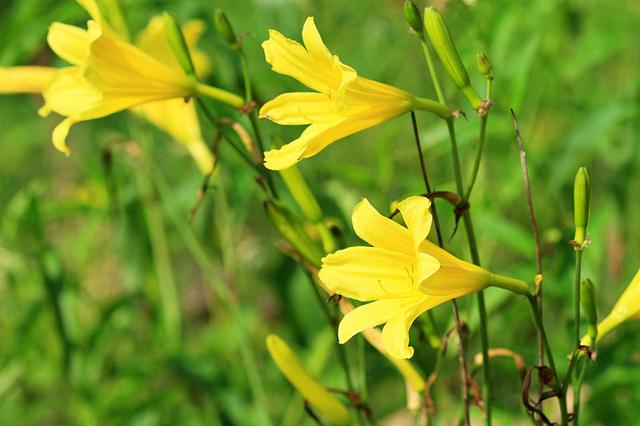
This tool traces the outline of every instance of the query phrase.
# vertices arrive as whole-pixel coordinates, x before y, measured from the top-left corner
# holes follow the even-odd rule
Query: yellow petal
[[[164,28],[164,21],[161,15],[152,18],[144,29],[137,35],[135,44],[144,52],[168,66],[173,68],[180,67],[166,36]],[[199,20],[190,20],[182,26],[182,30],[186,43],[191,55],[197,75],[201,77],[208,75],[211,69],[211,63],[208,56],[202,51],[198,49],[196,45],[205,29],[205,25],[203,21]]]
[[[347,297],[363,301],[367,301],[391,297],[400,297],[416,293],[413,284],[413,277],[417,272],[413,263],[416,258],[401,253],[373,247],[351,247],[346,249],[338,251],[323,258],[319,276],[324,285],[332,291]]]
[[[417,252],[420,245],[426,238],[429,232],[432,222],[432,218],[429,210],[431,203],[428,198],[419,196],[413,196],[407,198],[398,204],[398,208],[400,211],[412,237],[414,250]]]
[[[146,103],[133,108],[134,112],[141,115],[153,124],[164,131],[187,148],[203,173],[206,174],[212,170],[213,164],[213,156],[203,139],[201,135],[200,128],[194,103],[193,101],[186,102],[182,99],[170,99],[168,100]]]
[[[631,281],[614,307],[612,312],[618,315],[626,320],[638,313],[640,310],[640,268]]]
[[[421,298],[416,297],[403,301],[403,305],[397,310],[395,315],[387,322],[383,329],[382,334],[385,347],[389,354],[397,358],[411,358],[415,350],[409,344],[409,331],[411,326],[417,317],[427,310],[443,302],[444,298],[425,296]]]
[[[54,128],[52,135],[52,141],[55,148],[59,151],[63,153],[68,156],[71,152],[69,148],[66,143],[66,139],[71,127],[75,124],[76,121],[70,118],[66,118]]]
[[[309,92],[294,92],[283,94],[268,102],[260,109],[260,118],[265,118],[282,125],[301,125],[310,124],[316,122],[325,122],[338,119],[340,118],[332,111],[329,96],[321,93]]]
[[[103,21],[101,13],[98,5],[95,0],[76,0],[87,12],[91,17],[95,21],[100,23]]]
[[[394,316],[399,314],[398,310],[399,306],[398,299],[383,299],[356,307],[355,309],[345,315],[339,324],[338,329],[338,335],[339,343],[344,344],[356,334],[363,331],[377,326],[386,322]]]
[[[45,87],[51,82],[56,71],[55,68],[32,66],[21,66],[19,67],[0,67],[0,93],[42,93]]]
[[[102,94],[87,82],[80,67],[67,67],[58,70],[53,79],[46,88],[43,93],[47,108],[59,114],[67,116],[77,115],[92,109],[99,105],[102,100]]]
[[[318,50],[312,35],[308,36],[313,43],[314,53],[312,54],[296,41],[287,38],[277,31],[269,30],[269,40],[262,43],[266,61],[272,65],[273,71],[292,77],[308,87],[331,96],[336,96],[343,88],[357,77],[357,73],[352,68],[340,63],[338,59],[331,56],[327,57]]]
[[[52,50],[61,58],[73,65],[82,65],[86,62],[89,52],[90,37],[87,31],[74,26],[55,22],[50,27],[47,36],[47,41]]]
[[[353,421],[347,408],[312,377],[302,365],[291,349],[282,339],[275,335],[269,335],[267,338],[267,347],[273,360],[283,374],[309,404],[332,423],[336,425],[351,425]]]
[[[173,98],[187,97],[194,93],[194,81],[185,75],[181,70],[172,68],[151,57],[138,48],[122,40],[112,32],[104,32],[92,22],[89,22],[89,32],[95,37],[90,47],[90,52],[85,71],[85,78],[102,93],[105,100],[119,98],[119,102],[127,108],[142,103]]]
[[[365,198],[358,203],[353,210],[352,215],[352,222],[355,233],[363,240],[372,246],[386,249],[392,251],[413,255],[415,253],[411,250],[412,240],[409,231],[396,222],[382,215],[371,205],[369,201]]]

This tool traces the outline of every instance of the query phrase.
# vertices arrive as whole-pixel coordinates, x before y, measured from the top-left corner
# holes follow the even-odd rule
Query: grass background
[[[126,113],[75,126],[69,139],[74,154],[67,159],[52,148],[49,135],[58,118],[40,119],[35,110],[43,103],[39,96],[13,95],[0,97],[0,424],[260,424],[261,418],[252,401],[252,388],[240,359],[247,347],[254,352],[273,424],[310,424],[299,399],[268,357],[263,339],[274,331],[287,340],[326,385],[345,386],[332,349],[332,334],[300,269],[273,246],[277,235],[264,217],[254,175],[225,148],[214,183],[192,227],[186,224],[202,178],[183,148],[148,124]],[[476,51],[485,51],[495,65],[494,97],[485,156],[471,203],[484,266],[530,281],[535,273],[535,258],[509,110],[516,110],[527,151],[533,196],[544,245],[546,322],[557,359],[562,361],[571,348],[573,251],[567,243],[572,237],[572,185],[577,166],[588,166],[592,181],[591,245],[585,253],[583,272],[597,283],[601,313],[607,313],[637,269],[640,255],[640,146],[638,142],[640,5],[632,0],[439,1],[475,85],[483,87],[474,65]],[[198,17],[209,23],[202,45],[214,63],[212,83],[241,92],[238,60],[211,27],[213,7],[223,7],[238,33],[244,33],[257,98],[263,102],[284,91],[305,90],[297,81],[271,72],[259,46],[270,27],[298,40],[305,17],[313,15],[328,47],[362,75],[392,84],[421,96],[435,97],[417,41],[407,30],[400,1],[177,1],[123,0],[127,23],[135,34],[152,15],[170,9],[183,21]],[[423,191],[408,120],[405,116],[337,143],[300,166],[327,215],[342,226],[349,244],[358,242],[350,229],[349,211],[362,196],[384,211],[392,201]],[[587,370],[583,424],[639,424],[633,408],[640,405],[640,325],[630,322],[602,340],[596,366]],[[46,30],[53,20],[81,25],[88,18],[73,1],[5,0],[0,7],[0,65],[63,65],[46,46]],[[512,348],[532,364],[535,358],[535,333],[526,303],[497,289],[488,291],[491,346]],[[376,420],[388,419],[404,409],[403,382],[387,361],[368,348],[366,355],[370,402]],[[455,190],[445,124],[421,113],[418,117],[431,179],[438,190]],[[527,421],[520,403],[520,381],[510,360],[494,360],[496,418],[499,425]],[[460,414],[455,350],[450,350],[435,391],[440,424],[452,424]],[[467,109],[468,119],[457,123],[464,169],[469,172],[477,141],[478,121],[441,72],[449,104]],[[462,301],[464,317],[470,327],[470,359],[479,349],[473,298]],[[435,358],[416,337],[415,365],[428,374]],[[263,129],[292,140],[301,130],[264,123]],[[452,324],[448,305],[434,310],[441,332]],[[469,258],[462,231],[452,239],[451,248],[463,258]],[[238,312],[234,317],[215,288],[229,288]],[[452,213],[442,204],[445,235],[453,231]],[[238,340],[238,317],[249,331],[249,341]],[[357,339],[346,347],[354,365],[357,361]],[[180,313],[179,335],[165,327]],[[176,286],[176,297],[165,297]]]

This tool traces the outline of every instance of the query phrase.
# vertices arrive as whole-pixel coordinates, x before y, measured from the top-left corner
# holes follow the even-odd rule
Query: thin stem
[[[577,350],[580,344],[580,291],[581,273],[582,253],[582,249],[576,249],[575,267],[574,282],[574,299],[575,323],[574,327],[575,349]]]
[[[233,93],[211,86],[204,84],[205,83],[195,82],[195,94],[199,96],[208,97],[216,100],[231,106],[238,109],[242,107],[245,103],[243,98]]]
[[[558,394],[560,408],[562,420],[562,425],[568,425],[568,416],[566,402],[566,396],[564,392],[562,392],[562,388],[550,344],[549,343],[540,313],[537,307],[537,301],[533,295],[528,295],[527,297],[533,314],[535,323],[542,337],[545,350],[549,362],[549,366],[554,377],[554,389]]]
[[[483,290],[476,293],[476,297],[479,315],[479,328],[481,340],[481,347],[483,359],[483,390],[486,412],[486,424],[490,425],[492,421],[491,401],[492,397],[491,365],[489,354],[489,342],[487,326],[487,313]],[[458,194],[464,194],[460,161],[453,118],[448,118],[447,123],[450,138],[455,180]],[[475,234],[469,209],[463,215],[463,219],[465,226],[468,243],[473,263],[479,266],[480,261]]]
[[[583,364],[578,363],[578,370],[576,374],[576,380],[574,383],[574,395],[573,418],[573,425],[578,426],[579,422],[580,402],[581,388],[583,381],[585,372],[588,364],[587,365],[586,360]]]
[[[460,319],[457,302],[454,298],[451,302],[454,318],[459,339],[459,362],[461,374],[461,379],[463,390],[463,395],[465,424],[470,425],[469,388],[469,376],[467,368],[463,329],[462,323]],[[428,177],[426,165],[422,151],[417,124],[414,112],[412,110],[411,114],[413,131],[416,144],[421,171],[427,194],[431,194],[431,188]],[[444,248],[442,236],[435,201],[431,205],[433,220],[436,231],[439,246]]]
[[[486,131],[488,122],[489,112],[489,111],[480,117],[480,127],[479,142],[477,151],[472,170],[470,183],[469,184],[465,196],[465,200],[469,200],[478,175],[486,141]],[[492,78],[487,78],[486,100],[491,98],[492,84]]]
[[[445,104],[445,99],[439,81],[428,45],[425,38],[424,29],[420,36],[420,41],[427,64],[432,81],[436,94],[438,101]]]
[[[537,273],[540,281],[536,283],[536,294],[538,310],[541,316],[543,312],[542,303],[542,279],[543,275],[542,252],[542,248],[537,221],[533,204],[531,188],[526,158],[526,154],[521,137],[518,122],[514,112],[511,108],[511,112],[514,128],[514,132],[520,155],[520,162],[526,200],[532,228],[535,244],[535,251],[537,267]],[[539,330],[537,336],[538,360],[539,365],[544,365],[544,352],[541,332]]]
[[[259,151],[262,157],[264,155],[264,145],[260,129],[257,120],[257,116],[255,111],[251,111],[249,115],[250,122],[254,132]],[[264,166],[262,163],[260,167],[263,169],[262,175],[265,176],[267,184],[274,198],[278,199],[277,191],[276,190],[271,171]]]
[[[245,95],[245,101],[250,103],[253,99],[250,76],[249,72],[248,65],[244,51],[240,48],[239,52],[242,71],[244,85]]]

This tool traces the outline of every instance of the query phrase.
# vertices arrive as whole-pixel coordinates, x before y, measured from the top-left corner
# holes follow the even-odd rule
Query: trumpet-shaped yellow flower
[[[596,340],[598,341],[613,329],[622,323],[632,318],[637,318],[640,314],[640,267],[632,280],[614,306],[610,313],[597,325],[597,336]],[[590,346],[592,342],[589,336],[582,337],[581,343],[585,345]]]
[[[204,85],[186,74],[174,64],[167,64],[124,40],[111,29],[101,16],[95,0],[77,0],[91,16],[86,30],[61,23],[53,23],[48,34],[48,42],[53,51],[72,66],[61,69],[43,94],[46,102],[41,114],[47,114],[52,111],[67,117],[53,131],[53,142],[55,147],[66,154],[70,152],[65,141],[71,126],[80,121],[100,118],[125,109],[152,102],[184,98],[198,94],[212,97],[237,107],[243,104],[242,98],[222,90]]]
[[[309,125],[296,140],[280,148],[265,153],[265,167],[275,170],[286,169],[302,159],[313,156],[333,142],[401,115],[415,108],[426,109],[445,117],[449,114],[448,108],[436,102],[416,97],[400,89],[359,76],[354,69],[344,64],[325,47],[312,17],[308,17],[302,31],[304,46],[274,30],[269,31],[270,38],[262,44],[266,60],[275,72],[290,76],[317,92],[298,92],[282,94],[264,105],[259,116],[283,125]]]
[[[21,66],[17,67],[0,67],[0,93],[4,94],[19,93],[42,93],[43,89],[51,82],[55,73],[55,69],[50,67],[30,66]]]
[[[409,329],[416,318],[424,312],[444,302],[482,289],[490,285],[502,287],[521,294],[527,293],[527,285],[520,281],[493,274],[484,269],[461,260],[426,240],[432,220],[429,210],[430,201],[423,197],[414,196],[401,201],[398,206],[407,228],[382,215],[365,199],[354,208],[352,220],[356,234],[373,247],[352,247],[338,251],[323,258],[319,278],[329,290],[347,297],[369,303],[362,305],[345,315],[339,326],[338,335],[340,343],[344,343],[357,333],[385,323],[382,333],[385,347],[389,354],[399,358],[410,358],[414,351],[409,345]]]
[[[353,421],[347,408],[312,377],[302,365],[294,353],[286,343],[286,342],[276,335],[269,335],[266,340],[267,346],[271,356],[279,369],[296,389],[305,399],[312,406],[324,417],[333,424],[338,425],[352,425]]]

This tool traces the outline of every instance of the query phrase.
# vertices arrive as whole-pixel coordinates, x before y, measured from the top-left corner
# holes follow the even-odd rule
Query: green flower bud
[[[461,90],[474,110],[478,110],[482,104],[482,100],[475,90],[471,85],[467,72],[461,60],[448,28],[441,14],[434,7],[426,7],[424,17],[424,22],[427,34],[435,51],[444,67],[456,86]]]
[[[406,0],[403,7],[405,20],[413,30],[417,33],[421,33],[423,29],[423,22],[419,11],[415,4],[410,0]]]
[[[215,27],[218,33],[230,46],[235,48],[238,47],[238,40],[234,31],[230,23],[225,14],[221,9],[217,8],[214,12],[214,21]]]
[[[320,261],[324,254],[315,243],[306,233],[302,224],[296,216],[284,207],[273,201],[264,201],[264,207],[268,218],[281,235],[284,238],[307,260],[315,265],[320,265]]]
[[[587,324],[587,333],[593,343],[595,342],[597,337],[597,322],[598,320],[597,315],[596,290],[594,284],[590,279],[586,278],[581,281],[580,292],[582,311]]]
[[[487,56],[483,53],[478,53],[476,58],[477,60],[477,67],[481,74],[486,77],[491,77],[492,65],[490,61]]]
[[[194,76],[195,72],[191,56],[182,32],[173,15],[168,12],[164,12],[163,15],[165,34],[176,58],[179,64],[185,73],[190,76]]]
[[[586,167],[580,167],[576,175],[574,185],[574,216],[575,234],[574,239],[578,246],[582,245],[586,239],[588,222],[590,209],[590,179]]]

